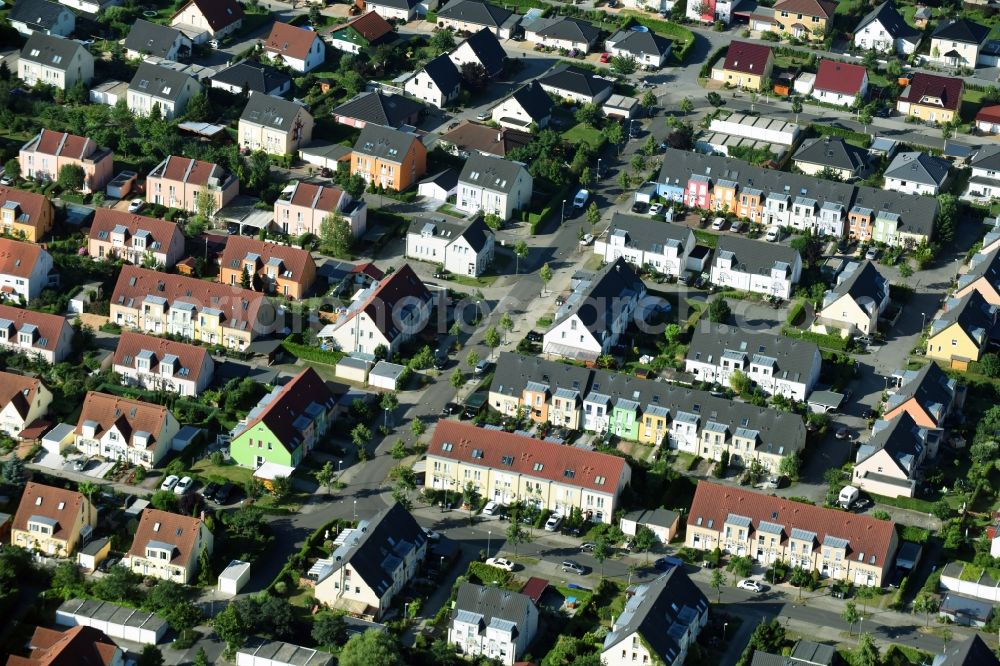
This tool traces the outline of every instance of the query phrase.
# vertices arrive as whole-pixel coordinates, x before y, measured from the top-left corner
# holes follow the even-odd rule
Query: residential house
[[[935,656],[931,666],[999,666],[1000,662],[996,655],[977,633],[970,638],[966,638],[951,642],[945,647],[943,653]]]
[[[982,248],[977,254],[989,255],[996,249],[1000,249],[1000,221],[996,218],[987,218],[982,221],[988,228],[988,229],[982,240]]]
[[[980,252],[975,254],[971,259],[968,271],[958,276],[956,289],[954,294],[954,298],[962,298],[973,292],[978,292],[983,299],[991,305],[1000,306],[1000,249],[994,248],[987,253]]]
[[[21,147],[18,158],[23,178],[43,180],[57,180],[61,168],[71,164],[84,169],[84,185],[81,191],[88,193],[103,190],[113,174],[113,153],[109,149],[101,148],[92,139],[67,133],[44,129]]]
[[[907,23],[890,0],[880,4],[863,18],[854,31],[854,44],[858,49],[873,50],[883,53],[910,55],[915,52],[921,39],[921,31]]]
[[[619,213],[614,211],[606,234],[602,234],[594,243],[594,252],[601,257],[603,262],[610,264],[621,258],[638,269],[649,267],[664,275],[678,277],[687,270],[689,256],[696,246],[696,240],[690,227]]]
[[[351,229],[352,237],[358,238],[366,231],[367,213],[367,204],[362,200],[356,200],[338,186],[319,185],[297,181],[286,187],[275,201],[273,209],[274,221],[285,234],[300,236],[305,233],[320,235],[323,220],[332,215],[338,216],[347,221]]]
[[[329,339],[332,346],[349,354],[374,354],[377,348],[384,346],[390,356],[398,351],[400,345],[421,332],[429,320],[432,298],[430,293],[408,264],[403,264],[401,268],[357,293],[347,310],[321,332],[319,337]]]
[[[123,559],[123,563],[133,572],[142,576],[186,584],[191,583],[199,568],[199,559],[203,551],[211,556],[215,538],[202,519],[147,507],[142,513],[129,550]]]
[[[674,567],[651,582],[639,586],[627,600],[623,611],[613,622],[612,631],[605,637],[601,653],[601,663],[610,666],[631,666],[637,663],[660,663],[666,666],[683,666],[690,650],[708,621],[709,602],[705,596],[680,567]]]
[[[897,101],[897,111],[905,116],[916,118],[923,121],[943,124],[952,122],[960,108],[965,83],[962,79],[939,76],[917,71],[912,77]]]
[[[977,152],[975,156],[970,162],[971,173],[969,179],[969,183],[963,198],[986,203],[1000,197],[1000,147],[987,146]]]
[[[498,128],[466,120],[462,120],[457,126],[441,135],[438,140],[438,145],[451,154],[467,159],[469,155],[477,153],[494,157],[503,158],[511,151],[528,145],[532,140],[532,134],[502,126]]]
[[[21,440],[20,435],[26,428],[45,416],[52,401],[53,395],[38,378],[4,372],[0,372],[0,430],[16,440]]]
[[[245,14],[242,5],[238,0],[190,0],[171,17],[170,25],[181,30],[196,44],[203,44],[213,39],[220,40],[240,29]]]
[[[974,69],[979,61],[981,51],[991,32],[990,28],[965,18],[941,21],[931,35],[930,60],[946,66],[956,68],[969,68]]]
[[[406,191],[426,174],[427,150],[418,135],[373,124],[366,124],[354,145],[350,161],[352,175],[357,174],[362,176],[366,182],[384,188],[399,192]]]
[[[565,517],[575,509],[579,509],[587,520],[612,525],[622,492],[631,481],[631,469],[624,459],[604,453],[564,445],[502,430],[484,430],[462,422],[442,419],[438,422],[427,450],[426,487],[439,490],[448,489],[460,491],[470,482],[484,498],[506,505],[518,500]],[[529,407],[546,409],[540,404]]]
[[[427,539],[423,530],[410,513],[397,503],[366,520],[360,520],[357,527],[342,530],[334,542],[335,549],[330,558],[316,562],[315,601],[338,610],[342,610],[356,617],[378,620],[390,607],[394,599],[418,574],[427,552]]]
[[[335,122],[357,128],[363,128],[369,123],[397,129],[405,125],[416,126],[425,109],[424,105],[406,96],[387,94],[379,90],[368,92],[362,92],[340,105],[334,108],[332,112]]]
[[[860,265],[855,263],[847,267],[838,277],[838,281],[834,288],[824,294],[822,307],[818,313],[813,329],[831,333],[839,331],[842,336],[849,337],[857,334],[869,336],[877,332],[878,319],[888,306],[890,298],[890,281],[882,276],[872,262],[865,261]]]
[[[316,31],[306,28],[275,21],[268,36],[262,43],[263,52],[273,62],[284,65],[294,72],[306,73],[323,64],[326,56],[326,48],[325,44]]]
[[[38,244],[13,240],[0,237],[0,301],[26,304],[40,296],[43,290],[58,283],[58,276],[55,271],[52,256]]]
[[[238,131],[238,138],[241,148],[252,151],[261,150],[269,154],[276,155],[294,154],[299,147],[311,141],[314,124],[313,116],[299,103],[252,91],[239,120]]]
[[[796,401],[805,401],[819,379],[822,358],[816,344],[779,335],[753,332],[723,325],[709,324],[707,328],[698,328],[693,335],[685,357],[685,371],[694,375],[697,380],[729,387],[735,373],[739,372],[748,378],[767,395],[781,395]]]
[[[571,283],[573,292],[557,310],[552,327],[543,336],[543,353],[576,360],[594,361],[602,355],[609,354],[634,319],[641,319],[643,313],[639,308],[640,301],[647,295],[645,285],[624,258],[619,258],[596,273],[583,276],[575,276]]]
[[[930,324],[926,355],[930,359],[949,363],[953,369],[966,370],[970,361],[978,361],[986,350],[996,325],[997,315],[997,306],[991,304],[984,299],[978,291],[970,291],[965,296],[947,301],[943,309]]]
[[[794,165],[802,172],[812,176],[831,174],[842,180],[852,180],[861,176],[867,171],[869,158],[868,151],[847,142],[839,137],[824,136],[804,141],[793,157]]]
[[[25,487],[11,529],[11,544],[51,557],[67,558],[91,536],[97,524],[97,511],[88,499],[81,493],[28,481]]]
[[[685,16],[690,20],[705,23],[712,23],[719,21],[728,26],[732,16],[733,5],[740,5],[740,0],[705,0],[697,4],[688,3],[685,8]],[[650,0],[626,0],[626,4],[634,5],[638,9],[646,10],[650,5]],[[675,0],[659,0],[660,4],[659,11],[671,11],[676,4]]]
[[[825,508],[704,480],[698,483],[691,509],[687,517],[685,546],[701,550],[711,550],[718,547],[725,553],[737,556],[746,556],[763,566],[779,561],[837,580],[849,581],[855,585],[880,587],[888,581],[898,543],[895,526],[892,521]]]
[[[455,224],[423,218],[414,218],[407,234],[405,256],[411,258],[442,265],[445,271],[458,275],[477,277],[485,272],[493,263],[495,251],[495,237],[493,231],[485,223],[482,216],[477,216],[475,220],[469,224]]]
[[[84,455],[112,461],[120,461],[150,469],[157,466],[172,447],[174,438],[180,428],[178,421],[166,406],[141,401],[128,399],[113,395],[91,391],[85,397],[74,434],[74,445]]]
[[[37,626],[28,643],[31,652],[29,657],[9,656],[5,666],[54,666],[60,664],[85,664],[89,666],[124,666],[126,662],[124,650],[116,645],[103,631],[89,626],[77,626],[61,631]]]
[[[62,360],[69,354],[74,332],[65,317],[0,304],[0,348],[32,357],[53,364]]]
[[[326,384],[313,369],[307,367],[284,386],[277,386],[257,404],[233,431],[230,446],[230,455],[238,465],[255,469],[268,462],[294,469],[309,455],[330,427],[337,401]]]
[[[612,85],[610,81],[596,76],[593,72],[573,66],[567,66],[552,71],[536,79],[543,90],[558,99],[567,100],[583,104],[592,104],[599,105],[611,95]]]
[[[146,198],[147,202],[211,217],[230,203],[239,192],[239,181],[235,176],[219,165],[182,156],[170,155],[149,172],[146,182]]]
[[[868,493],[889,497],[913,497],[915,493],[918,471],[925,458],[934,454],[928,452],[927,440],[928,430],[917,425],[907,412],[890,421],[879,420],[875,423],[871,440],[859,446],[852,474],[852,485]]]
[[[42,83],[64,91],[68,90],[78,83],[88,87],[94,75],[94,59],[90,52],[78,41],[35,31],[29,38],[19,54],[17,76],[30,86]]]
[[[470,657],[482,656],[505,666],[513,666],[526,652],[537,632],[539,611],[533,601],[524,594],[493,586],[477,585],[466,581],[459,586],[448,631],[447,643],[455,647],[460,654]]]
[[[396,20],[406,22],[414,19],[420,10],[421,0],[378,0],[370,1],[366,0],[365,5],[365,9],[389,20]]]
[[[511,220],[518,210],[524,210],[530,202],[533,189],[533,179],[525,164],[480,153],[472,153],[467,158],[459,175],[455,207],[459,210],[473,214],[481,211],[485,214],[498,216],[505,221]]]
[[[437,26],[459,32],[475,33],[483,28],[489,28],[499,39],[509,39],[513,34],[521,17],[504,8],[479,0],[453,0],[437,12]]]
[[[12,188],[0,186],[0,229],[3,233],[32,242],[40,242],[52,228],[54,212],[53,207],[49,199],[40,194]]]
[[[770,77],[773,66],[773,52],[768,46],[734,40],[730,43],[722,70],[722,81],[727,85],[737,88],[760,92],[764,89],[764,81]]]
[[[62,4],[48,0],[16,0],[10,8],[7,19],[13,28],[22,35],[29,36],[35,33],[68,37],[74,32],[76,24],[76,15]]]
[[[347,53],[357,54],[363,51],[367,52],[375,46],[391,40],[394,34],[392,25],[376,11],[368,11],[368,12],[350,20],[342,26],[334,27],[330,32],[328,38],[330,44],[334,49]]]
[[[647,69],[656,69],[664,66],[672,50],[673,42],[651,31],[638,31],[626,29],[617,32],[606,40],[605,45],[607,50],[613,57],[622,56],[634,58],[638,64]]]
[[[448,56],[460,72],[465,65],[469,64],[482,66],[488,78],[494,78],[500,75],[503,71],[507,56],[493,31],[487,28],[483,28],[471,35],[450,52]]]
[[[939,194],[948,179],[950,165],[946,160],[921,152],[903,152],[897,154],[885,171],[885,189],[910,194],[923,194],[935,196]]]
[[[541,129],[547,126],[551,118],[554,103],[547,93],[535,79],[520,87],[498,105],[492,109],[491,119],[502,127],[529,131],[533,128]]]
[[[192,42],[186,35],[177,28],[141,19],[136,19],[124,43],[127,59],[146,59],[147,55],[172,61],[177,61],[190,55],[192,48]]]
[[[430,200],[445,202],[450,197],[456,195],[458,175],[454,170],[449,168],[427,177],[419,182],[417,192],[419,197]]]
[[[280,96],[287,92],[291,89],[291,76],[273,67],[250,60],[244,60],[225,68],[211,77],[211,88],[224,90],[233,94],[244,94],[249,95],[254,92],[272,96]]]
[[[586,21],[560,16],[545,18],[539,18],[523,26],[525,40],[541,46],[586,54],[593,48],[600,34],[600,30],[590,23]]]
[[[980,108],[975,117],[975,126],[980,132],[993,135],[1000,134],[1000,105],[989,105]]]
[[[811,95],[815,100],[839,106],[848,107],[854,105],[857,100],[864,101],[867,94],[869,81],[867,70],[864,66],[823,59],[820,63]]]
[[[696,391],[652,380],[509,353],[501,353],[489,392],[490,407],[505,416],[526,416],[532,421],[575,430],[611,434],[630,441],[665,446],[710,460],[719,460],[725,451],[733,465],[744,466],[755,460],[766,469],[777,470],[785,457],[803,450],[805,442],[805,426],[801,416],[716,397],[705,391]]]
[[[88,240],[88,255],[95,260],[120,260],[139,265],[154,264],[170,270],[185,256],[185,242],[184,235],[176,224],[161,219],[148,217],[119,210],[101,207],[96,210],[90,229]]]
[[[679,526],[680,516],[677,512],[663,508],[654,509],[640,509],[629,512],[622,516],[619,527],[625,535],[634,537],[640,529],[645,528],[649,530],[661,544],[668,545],[679,533]]]
[[[204,91],[202,84],[186,72],[168,68],[144,61],[140,63],[136,73],[130,83],[126,95],[126,102],[130,111],[137,115],[144,116],[149,115],[154,106],[159,106],[160,115],[167,120],[184,115],[189,98]]]
[[[193,345],[165,338],[155,337],[129,331],[122,331],[113,359],[113,370],[120,376],[123,385],[137,387],[149,391],[175,393],[181,396],[195,397],[201,394],[211,383],[214,372],[214,362],[206,347]]]
[[[904,414],[908,415],[918,427],[925,429],[927,445],[931,450],[931,455],[935,454],[943,435],[947,419],[960,410],[965,396],[965,388],[959,386],[956,380],[947,376],[937,363],[929,363],[916,370],[906,370],[899,375],[899,387],[890,393],[885,401],[883,418],[889,422]]]
[[[780,32],[799,39],[814,41],[822,41],[826,34],[832,26],[837,3],[830,0],[780,0],[774,7],[774,20],[778,23]]]
[[[406,93],[440,109],[450,106],[458,97],[460,91],[461,77],[458,69],[447,54],[442,54],[428,62],[404,83],[404,89]]]
[[[253,290],[290,299],[302,299],[307,295],[316,278],[316,264],[311,253],[307,250],[269,241],[264,241],[240,235],[230,235],[220,259],[219,282],[230,285],[241,285],[246,279]]]
[[[261,293],[228,285],[126,265],[121,270],[111,299],[110,320],[123,327],[160,335],[168,334],[242,351],[246,350],[252,340],[271,331],[275,325],[275,314],[272,306]]]
[[[711,270],[711,282],[720,287],[763,294],[782,299],[789,299],[794,285],[798,284],[802,270],[801,257],[796,250],[780,245],[727,235],[720,236]]]
[[[853,205],[848,214],[849,227],[848,232],[850,237],[863,242],[873,241],[896,247],[914,247],[932,239],[938,207],[937,199],[864,186],[859,186],[856,191]]]

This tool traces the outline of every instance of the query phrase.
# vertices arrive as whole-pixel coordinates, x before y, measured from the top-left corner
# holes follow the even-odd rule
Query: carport
[[[809,409],[812,413],[827,413],[837,411],[843,401],[843,394],[836,392],[827,390],[813,391],[809,397],[807,402]]]

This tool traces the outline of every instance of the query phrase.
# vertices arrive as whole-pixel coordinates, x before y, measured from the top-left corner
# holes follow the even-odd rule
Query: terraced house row
[[[654,445],[662,445],[717,461],[725,450],[733,463],[745,465],[756,459],[767,469],[778,469],[783,458],[804,448],[806,433],[803,419],[798,415],[716,397],[706,392],[606,371],[592,369],[510,353],[502,353],[489,392],[490,407],[507,416],[524,415],[532,421],[571,429],[613,434],[624,439]]]
[[[766,169],[732,158],[668,149],[656,184],[658,196],[696,208],[718,212],[734,213],[741,218],[769,226],[786,226],[839,237],[845,235],[862,242],[874,241],[893,246],[902,246],[931,240],[938,206],[935,198],[825,180],[815,177]]]

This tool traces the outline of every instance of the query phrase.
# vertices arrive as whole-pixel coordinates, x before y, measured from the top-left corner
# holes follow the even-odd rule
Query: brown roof
[[[17,189],[0,186],[0,207],[10,204],[17,204],[18,210],[16,221],[25,224],[35,224],[41,217],[45,206],[50,206],[48,200],[42,195]]]
[[[238,20],[242,19],[245,15],[242,5],[235,0],[190,0],[173,16],[175,17],[180,14],[192,4],[196,6],[209,24],[213,31],[217,31],[228,26]]]
[[[940,98],[943,104],[943,108],[957,111],[960,106],[964,83],[962,79],[934,75],[918,72],[913,75],[909,85],[899,99],[914,104],[920,104],[924,97]]]
[[[976,121],[996,123],[1000,122],[1000,105],[991,105],[980,109],[975,118]]]
[[[249,254],[255,254],[260,257],[257,263],[257,273],[264,273],[269,260],[273,258],[281,259],[282,265],[282,273],[289,272],[284,277],[302,284],[307,266],[312,265],[315,272],[315,262],[310,252],[300,249],[281,244],[238,235],[230,236],[221,257],[221,266],[225,268],[241,269],[245,257]]]
[[[363,310],[388,340],[394,340],[401,332],[396,323],[400,314],[399,309],[415,300],[426,303],[431,300],[430,292],[408,264],[404,264],[401,268],[382,280],[367,299],[356,308],[352,308],[352,315]],[[354,316],[345,318],[345,323]]]
[[[697,485],[692,506],[687,519],[689,525],[721,532],[729,514],[751,519],[751,534],[758,529],[762,521],[783,526],[782,543],[786,542],[793,528],[814,533],[820,545],[827,536],[848,540],[847,554],[865,553],[865,564],[870,564],[870,556],[876,556],[875,565],[884,567],[892,555],[890,551],[895,530],[894,522],[806,504],[782,498],[702,480]],[[713,526],[708,528],[709,520]]]
[[[13,323],[14,331],[19,331],[26,325],[31,325],[37,328],[37,335],[34,346],[49,351],[56,351],[59,340],[64,327],[69,326],[63,316],[28,310],[6,305],[0,305],[0,320],[7,320]]]
[[[156,296],[166,299],[170,307],[175,302],[190,303],[200,310],[211,309],[222,311],[222,322],[224,326],[243,331],[255,331],[261,307],[265,302],[263,294],[231,285],[224,285],[184,276],[163,273],[130,265],[122,267],[112,297],[112,303],[132,309],[139,309],[145,296]]]
[[[507,128],[496,128],[464,120],[456,128],[442,135],[439,140],[451,143],[465,150],[476,150],[481,152],[503,157],[513,149],[525,146],[533,139],[531,134]]]
[[[290,200],[290,204],[328,212],[335,211],[344,193],[342,189],[336,186],[328,186],[299,182],[294,187]]]
[[[732,41],[728,49],[724,66],[724,70],[760,75],[764,73],[766,65],[772,53],[770,47],[766,46],[739,41]]]
[[[138,231],[143,230],[152,235],[152,241],[159,244],[159,248],[166,252],[176,236],[183,241],[181,232],[177,225],[169,221],[102,207],[97,209],[91,226],[89,238],[93,240],[110,241],[110,233],[120,224],[128,229],[128,234],[125,242],[125,246],[131,246]],[[146,242],[146,248],[153,249],[152,243]],[[103,238],[102,233],[106,234]]]
[[[199,553],[194,552],[202,522],[200,519],[146,507],[143,512],[128,555],[145,558],[147,545],[152,540],[175,546],[170,564],[185,567],[191,557],[197,557]]]
[[[12,525],[13,530],[28,531],[28,523],[32,516],[37,516],[55,520],[57,524],[52,537],[58,540],[66,540],[77,519],[89,504],[83,495],[74,491],[30,482],[26,485]]]
[[[38,626],[29,642],[32,649],[30,657],[9,656],[6,666],[110,666],[115,660],[115,656],[119,651],[118,646],[103,632],[93,627],[77,626],[61,631]]]
[[[392,25],[382,17],[376,11],[370,11],[347,23],[347,24],[333,28],[331,32],[335,32],[346,27],[351,27],[360,33],[367,41],[372,42],[393,31]]]
[[[154,356],[151,361],[150,372],[158,372],[157,365],[167,355],[177,356],[179,365],[175,365],[175,373],[182,368],[188,369],[188,374],[183,378],[197,383],[208,355],[207,348],[172,340],[151,336],[129,331],[123,331],[120,336],[112,364],[134,367],[134,360],[141,351],[151,351]]]
[[[275,22],[269,35],[264,42],[264,47],[266,51],[298,59],[305,60],[314,42],[318,37],[317,32],[280,22]]]
[[[774,6],[775,13],[784,12],[791,14],[800,14],[811,17],[815,16],[823,18],[829,18],[833,16],[836,9],[836,2],[832,2],[828,0],[783,0]]]
[[[31,404],[35,399],[41,382],[37,379],[7,372],[0,372],[0,408],[13,402],[18,413],[23,418],[27,416]]]
[[[43,250],[41,246],[34,243],[23,242],[5,238],[0,238],[0,275],[12,275],[18,277],[27,278],[31,276]]]
[[[210,178],[214,176],[219,180],[220,184],[226,180],[229,174],[219,165],[181,156],[171,155],[165,161],[161,174],[150,174],[155,177],[202,186],[207,184]]]
[[[78,159],[84,159],[97,150],[97,144],[88,138],[63,132],[58,132],[42,128],[35,150],[41,153]]]
[[[317,373],[311,368],[306,368],[281,389],[279,393],[256,418],[248,423],[242,432],[250,431],[258,424],[263,423],[289,452],[293,452],[303,443],[302,430],[295,422],[304,415],[311,423],[318,413],[309,414],[307,410],[314,404],[322,406],[325,411],[332,409],[336,402],[334,395]]]
[[[468,464],[510,471],[516,473],[612,494],[616,493],[621,476],[625,473],[626,463],[621,457],[541,440],[500,430],[488,430],[457,421],[441,419],[437,422],[427,454],[452,459]],[[505,455],[511,458],[510,464],[504,461]],[[603,483],[598,483],[599,477],[603,477]]]
[[[82,435],[84,426],[88,421],[96,424],[96,436],[100,437],[113,426],[121,433],[130,446],[137,446],[133,439],[134,434],[140,432],[150,433],[147,448],[153,446],[161,432],[169,412],[167,407],[141,401],[128,399],[108,394],[90,391],[85,398],[75,431],[76,435]]]

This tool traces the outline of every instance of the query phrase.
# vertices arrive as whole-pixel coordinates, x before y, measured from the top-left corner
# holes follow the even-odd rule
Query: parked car
[[[526,334],[526,339],[530,342],[535,343],[539,343],[543,342],[544,337],[542,333],[532,330]]]
[[[638,201],[633,204],[631,210],[635,213],[640,214],[644,214],[648,212],[649,208],[649,204],[645,202]]]
[[[781,232],[780,228],[776,226],[773,226],[768,229],[766,233],[765,238],[768,242],[776,242],[781,239]]]
[[[81,457],[74,460],[72,466],[74,471],[80,472],[84,471],[89,463],[89,459],[85,457]]]
[[[603,63],[607,63],[609,62],[611,58],[611,54],[607,52],[605,52],[601,54],[600,58],[600,62]]]
[[[204,498],[212,498],[219,488],[219,484],[212,482],[208,482],[202,489],[202,493],[201,493]]]
[[[219,40],[215,39],[211,39],[208,43],[209,47],[213,49],[218,49],[220,45],[220,44]]]
[[[515,564],[508,559],[496,557],[490,557],[485,562],[487,565],[496,567],[505,571],[511,572],[515,570]]]
[[[716,217],[712,224],[712,229],[716,231],[721,231],[726,228],[727,222],[725,218],[721,217]]]
[[[164,479],[160,486],[160,491],[169,491],[173,490],[180,480],[178,476],[174,475],[170,475]]]
[[[427,528],[421,528],[426,538],[430,541],[439,541],[441,537],[439,533]]]
[[[747,224],[740,220],[736,220],[731,224],[730,230],[735,233],[741,233],[745,231]]]
[[[654,568],[659,571],[667,571],[675,567],[683,567],[683,561],[675,557],[667,556],[657,559],[654,563]]]
[[[583,208],[586,204],[589,199],[590,194],[587,189],[580,189],[575,195],[573,200],[573,204],[574,208]]]
[[[441,415],[445,417],[459,413],[461,410],[461,406],[458,404],[453,402],[449,402],[442,408]]]
[[[562,522],[562,517],[556,514],[550,516],[544,526],[545,531],[553,532],[557,531]]]
[[[184,494],[190,490],[193,484],[193,479],[189,476],[184,476],[175,486],[173,490],[175,494],[180,495]]]
[[[658,216],[662,214],[664,209],[663,205],[659,203],[655,203],[650,206],[649,211],[649,215],[654,216]]]
[[[490,361],[485,359],[481,359],[477,364],[474,369],[474,375],[482,375],[487,374],[494,364]]]
[[[586,542],[580,545],[580,549],[585,552],[591,552],[596,548],[596,544],[592,542]]]
[[[593,234],[587,233],[580,239],[579,244],[582,246],[589,246],[594,240]]]
[[[477,120],[484,121],[488,120],[491,118],[491,114],[488,110],[486,111],[480,112],[477,116]]]
[[[873,246],[869,247],[865,254],[865,260],[870,261],[875,261],[879,255],[879,251],[877,247]]]
[[[875,419],[878,413],[872,408],[869,407],[862,410],[861,416],[863,419],[870,420]]]
[[[234,488],[232,482],[224,483],[215,494],[213,498],[216,503],[222,505],[227,504]]]
[[[754,592],[759,593],[763,591],[763,587],[756,581],[751,579],[745,579],[740,581],[737,585],[738,588],[741,589]]]
[[[572,560],[566,560],[561,563],[561,571],[572,573],[579,575],[586,575],[586,568]]]
[[[494,516],[498,514],[501,507],[497,502],[493,501],[489,501],[485,506],[482,512],[483,515],[488,516]]]
[[[131,201],[128,207],[128,213],[138,213],[143,207],[145,203],[143,199],[136,198]]]
[[[6,186],[10,186],[14,184],[14,179],[10,176],[5,173],[0,177],[0,185]]]

